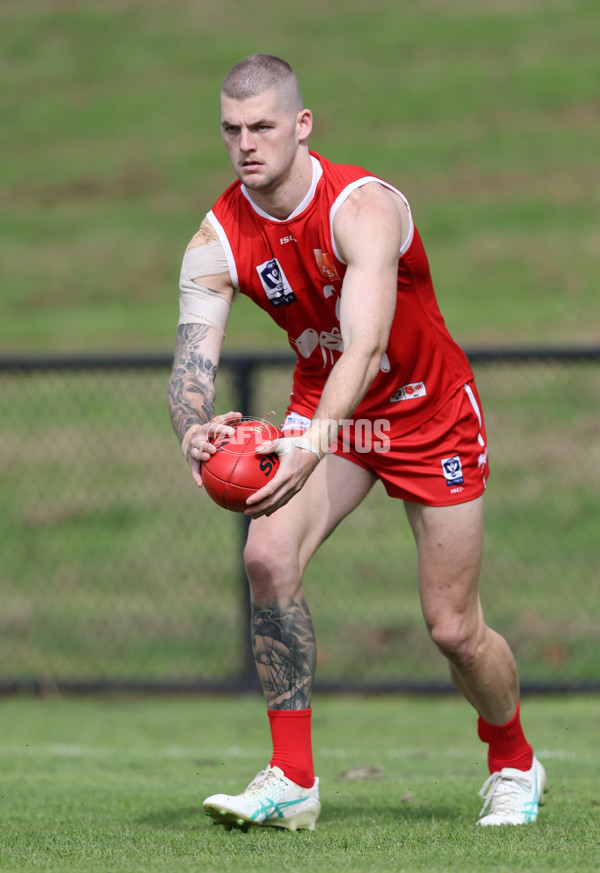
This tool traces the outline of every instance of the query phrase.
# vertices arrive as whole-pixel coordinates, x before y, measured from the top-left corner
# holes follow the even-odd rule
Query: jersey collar
[[[312,178],[311,185],[308,192],[301,202],[291,214],[286,219],[278,219],[272,216],[254,203],[244,185],[241,185],[241,191],[248,201],[254,211],[260,216],[271,221],[279,223],[286,223],[300,215],[307,207],[313,199],[317,185],[323,173],[321,164],[316,157],[310,154],[312,165]]]

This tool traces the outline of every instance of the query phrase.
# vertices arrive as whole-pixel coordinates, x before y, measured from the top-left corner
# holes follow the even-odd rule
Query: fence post
[[[247,537],[250,520],[246,515],[240,513],[239,532],[239,566],[241,617],[244,631],[243,640],[241,672],[240,678],[243,686],[249,690],[253,690],[260,687],[253,654],[250,631],[251,625],[251,608],[250,595],[243,557],[243,551]],[[244,415],[251,415],[253,406],[253,385],[254,371],[258,361],[246,356],[240,356],[234,361],[237,402],[233,406]]]

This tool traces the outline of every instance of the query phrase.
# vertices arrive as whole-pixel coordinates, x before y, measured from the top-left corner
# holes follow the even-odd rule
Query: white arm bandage
[[[286,453],[297,447],[314,453],[320,460],[326,452],[321,452],[307,437],[301,436],[294,436],[292,437],[282,437],[277,439],[272,450],[279,455]]]
[[[217,292],[195,282],[195,277],[208,277],[229,272],[226,257],[220,241],[213,240],[205,244],[191,248],[184,254],[180,278],[180,314],[178,324],[197,323],[206,323],[216,328],[224,335],[229,315],[231,302]]]

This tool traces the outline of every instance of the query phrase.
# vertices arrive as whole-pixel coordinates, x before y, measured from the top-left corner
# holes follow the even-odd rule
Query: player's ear
[[[312,132],[312,112],[308,109],[304,108],[298,113],[297,120],[297,124],[298,138],[301,143],[306,141]]]

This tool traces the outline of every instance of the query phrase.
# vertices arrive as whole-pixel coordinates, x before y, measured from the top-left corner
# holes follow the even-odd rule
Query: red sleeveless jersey
[[[339,304],[346,267],[339,255],[332,234],[333,216],[352,191],[365,184],[377,182],[404,196],[387,183],[358,166],[334,164],[313,152],[313,184],[303,203],[285,220],[276,220],[254,205],[238,180],[224,192],[207,216],[225,248],[233,285],[264,309],[286,333],[298,359],[294,372],[291,408],[303,416],[312,417],[331,369],[343,350],[339,319]],[[399,254],[397,303],[388,345],[378,374],[352,418],[392,418],[396,436],[414,429],[434,415],[459,387],[474,377],[465,354],[448,333],[436,300],[427,258],[418,232],[413,225],[409,239]]]

